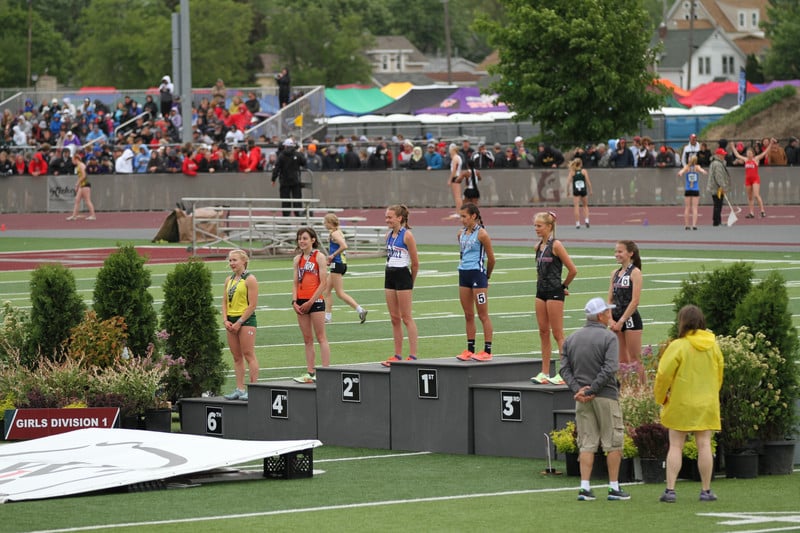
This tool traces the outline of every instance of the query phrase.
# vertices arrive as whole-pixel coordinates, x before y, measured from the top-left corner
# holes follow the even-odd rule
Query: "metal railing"
[[[244,135],[250,135],[257,138],[262,135],[268,140],[281,139],[291,136],[302,139],[313,134],[326,126],[325,108],[326,104],[324,87],[320,86],[314,88],[299,98],[280,110],[274,115],[246,130]]]

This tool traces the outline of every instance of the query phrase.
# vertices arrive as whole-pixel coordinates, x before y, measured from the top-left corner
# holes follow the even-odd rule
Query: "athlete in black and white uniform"
[[[643,384],[645,378],[644,369],[641,362],[641,351],[643,323],[638,308],[642,285],[641,260],[638,247],[633,241],[624,240],[617,243],[615,249],[615,257],[620,267],[612,272],[608,297],[608,301],[616,305],[612,312],[612,321],[609,328],[617,334],[619,345],[619,359],[621,371],[631,371],[635,370]]]

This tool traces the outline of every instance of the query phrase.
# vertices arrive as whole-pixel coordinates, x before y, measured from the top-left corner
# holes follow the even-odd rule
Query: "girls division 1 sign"
[[[26,440],[59,434],[79,429],[94,428],[100,428],[107,429],[115,426],[119,415],[119,408],[111,407],[97,407],[95,408],[47,408],[6,410],[5,415],[5,426],[4,439],[9,440]]]

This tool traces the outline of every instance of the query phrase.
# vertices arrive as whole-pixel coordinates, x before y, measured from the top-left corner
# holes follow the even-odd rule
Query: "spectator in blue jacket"
[[[441,155],[437,152],[435,144],[429,143],[427,146],[427,150],[425,154],[425,158],[427,163],[427,168],[430,170],[438,170],[443,168],[443,161]]]

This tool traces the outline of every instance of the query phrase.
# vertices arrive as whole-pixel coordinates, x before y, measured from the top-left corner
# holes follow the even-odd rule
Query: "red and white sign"
[[[94,428],[108,429],[114,427],[119,414],[119,409],[111,407],[93,408],[63,408],[19,409],[6,412],[5,440],[26,440],[59,434],[79,429]]]

